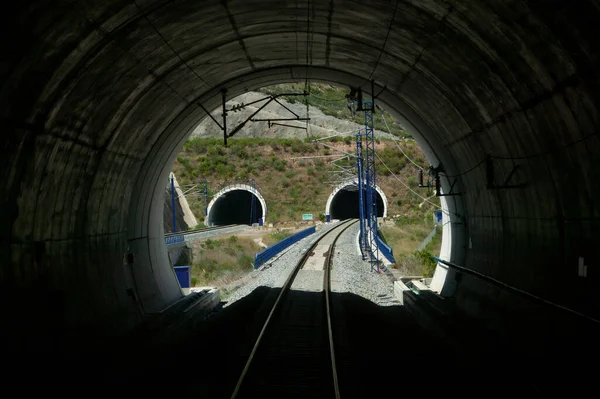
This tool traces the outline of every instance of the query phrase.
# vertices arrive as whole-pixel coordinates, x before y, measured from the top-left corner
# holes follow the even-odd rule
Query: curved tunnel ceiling
[[[61,321],[67,329],[121,329],[137,323],[146,312],[157,311],[182,296],[163,247],[160,194],[172,163],[184,140],[205,114],[220,104],[220,88],[227,88],[229,97],[266,85],[307,79],[368,87],[372,78],[379,102],[410,128],[433,165],[442,167],[451,178],[441,178],[446,193],[454,180],[460,196],[445,197],[452,221],[452,261],[519,288],[588,313],[598,314],[597,276],[592,273],[583,279],[577,274],[579,258],[591,265],[599,225],[599,107],[598,42],[595,29],[600,14],[597,1],[541,2],[426,1],[313,2],[305,4],[270,1],[162,1],[138,2],[114,0],[60,3],[33,1],[3,13],[8,37],[4,37],[1,102],[3,131],[0,184],[2,206],[0,255],[2,292],[9,299],[25,290],[33,294],[18,303],[12,301],[6,317],[27,332],[31,321],[21,314],[32,305],[46,318]],[[470,293],[477,291],[480,298],[493,295],[469,279],[451,284],[458,303],[468,304]],[[483,160],[492,155],[493,181],[487,178]],[[122,264],[126,253],[133,255],[135,274]],[[510,175],[507,185],[526,183],[525,188],[500,188]]]

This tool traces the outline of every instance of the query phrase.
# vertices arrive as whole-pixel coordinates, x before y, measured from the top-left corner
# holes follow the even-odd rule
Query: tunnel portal
[[[329,214],[331,215],[331,219],[337,219],[341,220],[353,218],[359,218],[359,201],[358,188],[355,186],[348,186],[342,189],[341,189],[334,194],[329,207]],[[384,217],[384,202],[379,192],[376,192],[377,206],[377,217]],[[366,213],[366,190],[364,190],[365,200],[364,207]]]
[[[266,206],[264,200],[257,191],[252,192],[253,188],[226,188],[217,194],[208,206],[206,226],[220,226],[234,224],[248,224],[259,223],[260,220],[264,221]]]

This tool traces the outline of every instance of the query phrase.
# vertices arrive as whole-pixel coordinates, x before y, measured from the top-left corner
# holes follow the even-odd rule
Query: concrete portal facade
[[[234,184],[225,187],[215,194],[213,198],[209,203],[207,210],[207,215],[205,219],[205,226],[214,226],[214,212],[215,204],[225,195],[234,191],[245,191],[255,196],[259,203],[261,208],[262,212],[263,223],[266,223],[267,211],[267,206],[266,202],[263,197],[256,188],[246,184]]]

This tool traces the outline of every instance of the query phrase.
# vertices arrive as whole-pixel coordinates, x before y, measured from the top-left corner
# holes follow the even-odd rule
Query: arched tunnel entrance
[[[266,204],[263,197],[256,190],[249,186],[231,186],[220,191],[209,204],[207,212],[206,226],[220,226],[234,224],[245,224],[264,223],[266,214]]]
[[[358,186],[351,184],[339,189],[332,193],[326,207],[326,214],[329,214],[332,220],[336,219],[341,220],[353,218],[359,218],[359,199]],[[377,211],[377,217],[384,217],[387,213],[387,206],[379,190],[376,191]],[[363,205],[366,215],[366,199]],[[363,190],[364,198],[366,198],[366,190]]]
[[[516,314],[521,322],[574,326],[557,311],[548,311],[542,320],[537,306],[523,301],[507,287],[535,296],[552,309],[570,309],[597,321],[600,317],[598,258],[596,251],[600,228],[600,138],[600,74],[596,28],[600,19],[598,1],[420,1],[309,2],[292,7],[284,2],[250,0],[241,2],[154,1],[150,2],[112,1],[56,2],[13,2],[2,14],[4,23],[1,104],[3,126],[0,166],[0,302],[2,307],[4,346],[24,348],[77,348],[91,336],[106,336],[128,330],[183,297],[168,259],[163,230],[163,190],[176,155],[195,126],[223,101],[224,88],[229,99],[250,90],[283,82],[318,81],[372,90],[380,104],[409,130],[441,177],[444,236],[453,238],[441,251],[446,260],[464,269],[437,266],[432,285],[470,316],[484,319],[488,326],[500,329],[510,324],[489,322]]]

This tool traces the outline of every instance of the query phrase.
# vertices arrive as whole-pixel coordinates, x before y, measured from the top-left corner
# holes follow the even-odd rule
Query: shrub
[[[414,256],[422,263],[423,267],[423,272],[422,274],[426,277],[431,277],[434,273],[437,262],[429,251],[425,250],[415,251]]]
[[[413,176],[409,176],[407,180],[409,187],[414,188],[418,186],[418,184],[415,177]]]
[[[275,171],[276,170],[282,172],[286,170],[286,164],[284,160],[277,160],[274,164]]]
[[[183,165],[183,166],[186,170],[190,170],[191,168],[190,160],[186,158],[177,156],[177,160],[178,162]]]
[[[254,260],[253,258],[248,255],[245,255],[245,254],[238,257],[237,262],[238,266],[242,268],[253,268]]]
[[[249,155],[247,151],[242,147],[238,146],[233,146],[235,147],[232,147],[232,154],[242,159],[248,159],[249,157]]]

